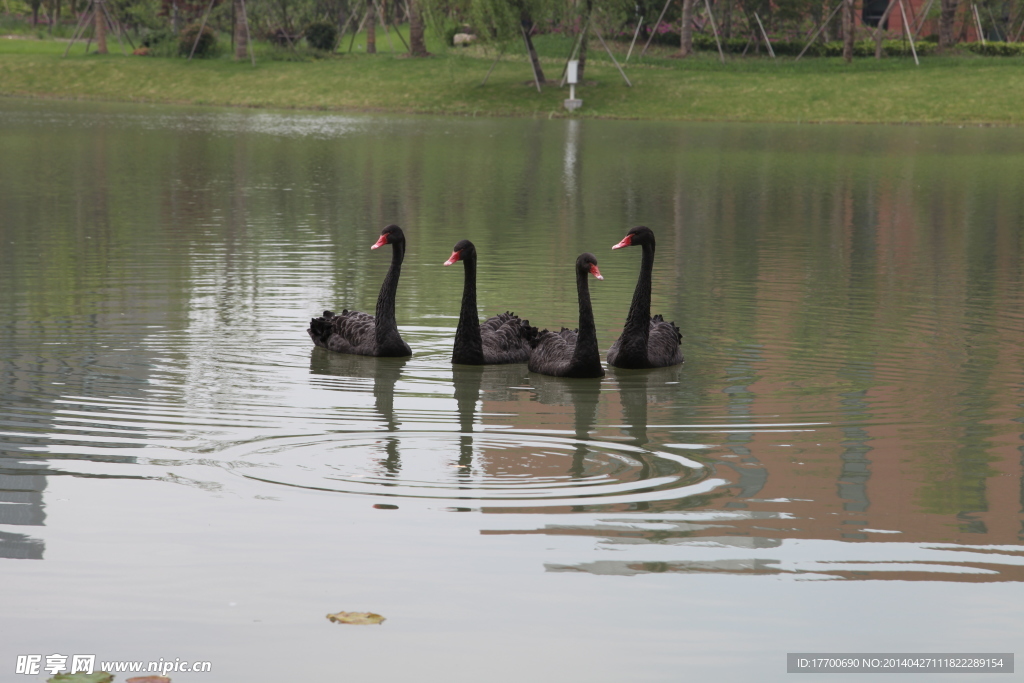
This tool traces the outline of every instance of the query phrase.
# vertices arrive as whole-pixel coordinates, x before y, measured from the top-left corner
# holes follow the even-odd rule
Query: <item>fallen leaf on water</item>
[[[171,679],[164,676],[144,676],[127,679],[125,683],[171,683]]]
[[[107,672],[100,671],[91,674],[83,673],[76,673],[58,674],[48,679],[46,683],[111,683],[113,680],[113,675]]]
[[[366,625],[381,624],[386,618],[378,614],[365,612],[339,612],[334,614],[328,614],[327,618],[334,623],[338,623],[360,625]]]

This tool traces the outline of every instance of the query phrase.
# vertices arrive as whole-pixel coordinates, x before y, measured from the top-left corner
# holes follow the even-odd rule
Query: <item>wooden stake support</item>
[[[710,4],[710,0],[705,0],[706,7],[713,32],[715,37],[716,43],[722,64],[725,64],[726,62],[716,26]]]
[[[215,0],[211,0],[203,16],[200,28],[192,47],[187,61],[191,61],[206,25],[210,11],[212,10]]]
[[[123,54],[128,56],[120,36],[121,32],[120,22],[115,22],[110,13],[106,8],[104,0],[90,0],[85,11],[80,19],[72,38],[69,42],[63,55],[65,58],[69,54],[71,47],[77,42],[92,23],[97,12],[102,12],[101,17],[109,29],[117,38]],[[92,36],[90,35],[86,47],[86,53],[91,44]]]
[[[635,45],[638,36],[643,23],[642,15],[638,20],[638,24],[628,51],[624,63],[628,63],[628,61]]]
[[[653,27],[650,35],[640,55],[641,59],[644,56],[660,24],[672,1],[673,0],[667,0],[661,13],[657,21]]]
[[[611,59],[629,87],[633,87],[631,83],[604,40],[599,30],[595,27],[595,33]]]
[[[805,53],[813,43],[824,28],[832,19],[842,6],[845,0],[840,0],[840,2],[824,22],[819,27],[812,37],[794,61],[798,61]]]
[[[903,0],[898,0],[903,20],[905,31],[910,43],[911,49],[916,65],[919,66],[919,62],[913,40],[907,20],[907,16],[904,7]]]
[[[536,71],[533,67],[533,59],[531,53],[530,55],[529,43],[526,32],[521,23],[520,26],[521,32],[524,42],[524,46],[526,50],[528,59],[530,62],[531,68],[531,72],[533,75],[536,87],[538,92],[542,92],[542,88],[537,76]]]
[[[754,15],[758,25],[759,26],[767,48],[772,58],[776,60],[776,56],[774,52],[769,39],[761,21],[756,11],[755,10]]]

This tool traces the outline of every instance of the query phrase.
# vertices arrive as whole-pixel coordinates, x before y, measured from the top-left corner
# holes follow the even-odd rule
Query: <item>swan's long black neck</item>
[[[383,346],[388,339],[398,334],[395,310],[396,295],[405,251],[405,244],[403,240],[392,243],[392,261],[381,288],[376,305],[375,318],[375,338],[378,346]]]
[[[579,323],[577,340],[571,364],[577,370],[585,368],[596,368],[599,374],[591,376],[600,376],[603,372],[600,362],[596,329],[588,283],[589,270],[577,268],[577,285],[579,305]]]
[[[468,258],[463,258],[464,268],[464,288],[459,321],[454,342],[452,362],[462,364],[484,364],[480,327],[477,309],[476,276],[476,267],[477,263],[475,254],[471,254]]]
[[[652,275],[655,252],[655,246],[653,242],[649,242],[642,245],[642,256],[640,272],[623,331],[623,337],[627,336],[634,339],[642,339],[644,349],[646,349],[650,332],[652,280]]]

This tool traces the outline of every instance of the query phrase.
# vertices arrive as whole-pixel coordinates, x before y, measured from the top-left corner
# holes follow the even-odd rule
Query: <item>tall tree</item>
[[[583,84],[585,75],[585,70],[587,59],[587,51],[589,35],[589,24],[592,18],[593,12],[593,0],[585,0],[583,7],[585,13],[578,20],[582,33],[579,37],[580,44],[578,51],[578,70],[577,75],[579,84]]]
[[[409,0],[408,6],[409,12],[410,36],[410,54],[414,57],[425,57],[429,56],[425,43],[424,24],[420,0]]]
[[[843,4],[842,13],[843,49],[843,55],[844,61],[848,64],[852,62],[854,45],[854,34],[855,30],[853,4],[853,0],[842,0]]]
[[[531,35],[534,24],[532,18],[525,9],[522,15],[521,24],[523,35],[537,83],[544,84],[546,80]]]
[[[960,0],[941,0],[941,6],[939,26],[939,50],[944,51],[952,48],[956,45],[955,24],[955,20],[960,4]]]
[[[366,40],[366,50],[367,54],[376,54],[376,10],[374,0],[367,0],[366,31],[367,31]]]
[[[234,27],[235,58],[239,60],[245,59],[248,55],[248,25],[245,7],[242,0],[233,0],[235,22]]]
[[[97,0],[94,4],[95,26],[95,35],[97,43],[97,54],[108,54],[106,39],[106,23],[104,13],[104,0]]]
[[[696,0],[683,0],[680,36],[680,49],[676,56],[681,57],[689,57],[693,52],[693,43],[692,39],[693,23],[693,17]]]

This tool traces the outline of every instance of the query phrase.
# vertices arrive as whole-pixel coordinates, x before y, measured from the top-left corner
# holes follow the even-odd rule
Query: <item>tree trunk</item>
[[[530,35],[533,26],[533,22],[528,16],[524,16],[521,23],[523,34],[536,79],[540,84],[544,84],[546,80],[535,48]]]
[[[581,30],[583,33],[580,37],[580,45],[578,55],[578,64],[577,77],[579,85],[583,85],[587,55],[587,44],[589,28],[589,21],[592,14],[593,6],[593,0],[586,0],[585,5],[585,15],[580,19],[581,23]]]
[[[885,37],[887,21],[890,13],[898,0],[889,0],[887,7],[879,21],[876,30],[875,40],[876,44],[875,51],[875,59],[881,59],[883,50],[883,41]]]
[[[95,25],[95,29],[97,45],[97,54],[108,54],[106,39],[106,23],[104,13],[104,6],[102,0],[98,0],[94,3]]]
[[[959,0],[941,0],[941,9],[939,25],[939,51],[945,51],[954,47],[956,43],[956,37],[954,32],[956,15],[959,7]]]
[[[367,12],[366,29],[367,33],[366,38],[366,54],[376,54],[376,9],[373,0],[367,0],[368,14]]]
[[[584,28],[585,34],[581,38],[581,42],[578,57],[578,65],[577,74],[578,84],[583,85],[587,56],[587,46],[588,36],[589,28]]]
[[[424,25],[420,4],[421,0],[409,0],[408,7],[409,11],[410,43],[409,47],[411,56],[416,57],[425,57],[430,56],[425,46]]]
[[[235,18],[234,33],[234,41],[235,47],[234,54],[236,60],[243,60],[247,58],[248,53],[247,14],[241,0],[233,0],[233,5]]]
[[[680,49],[677,56],[682,57],[689,57],[693,52],[692,36],[693,14],[696,0],[683,0],[682,15],[682,23],[680,33]]]
[[[843,55],[844,61],[848,64],[852,62],[854,46],[854,34],[855,30],[853,6],[853,0],[843,0],[842,17],[843,43]]]

